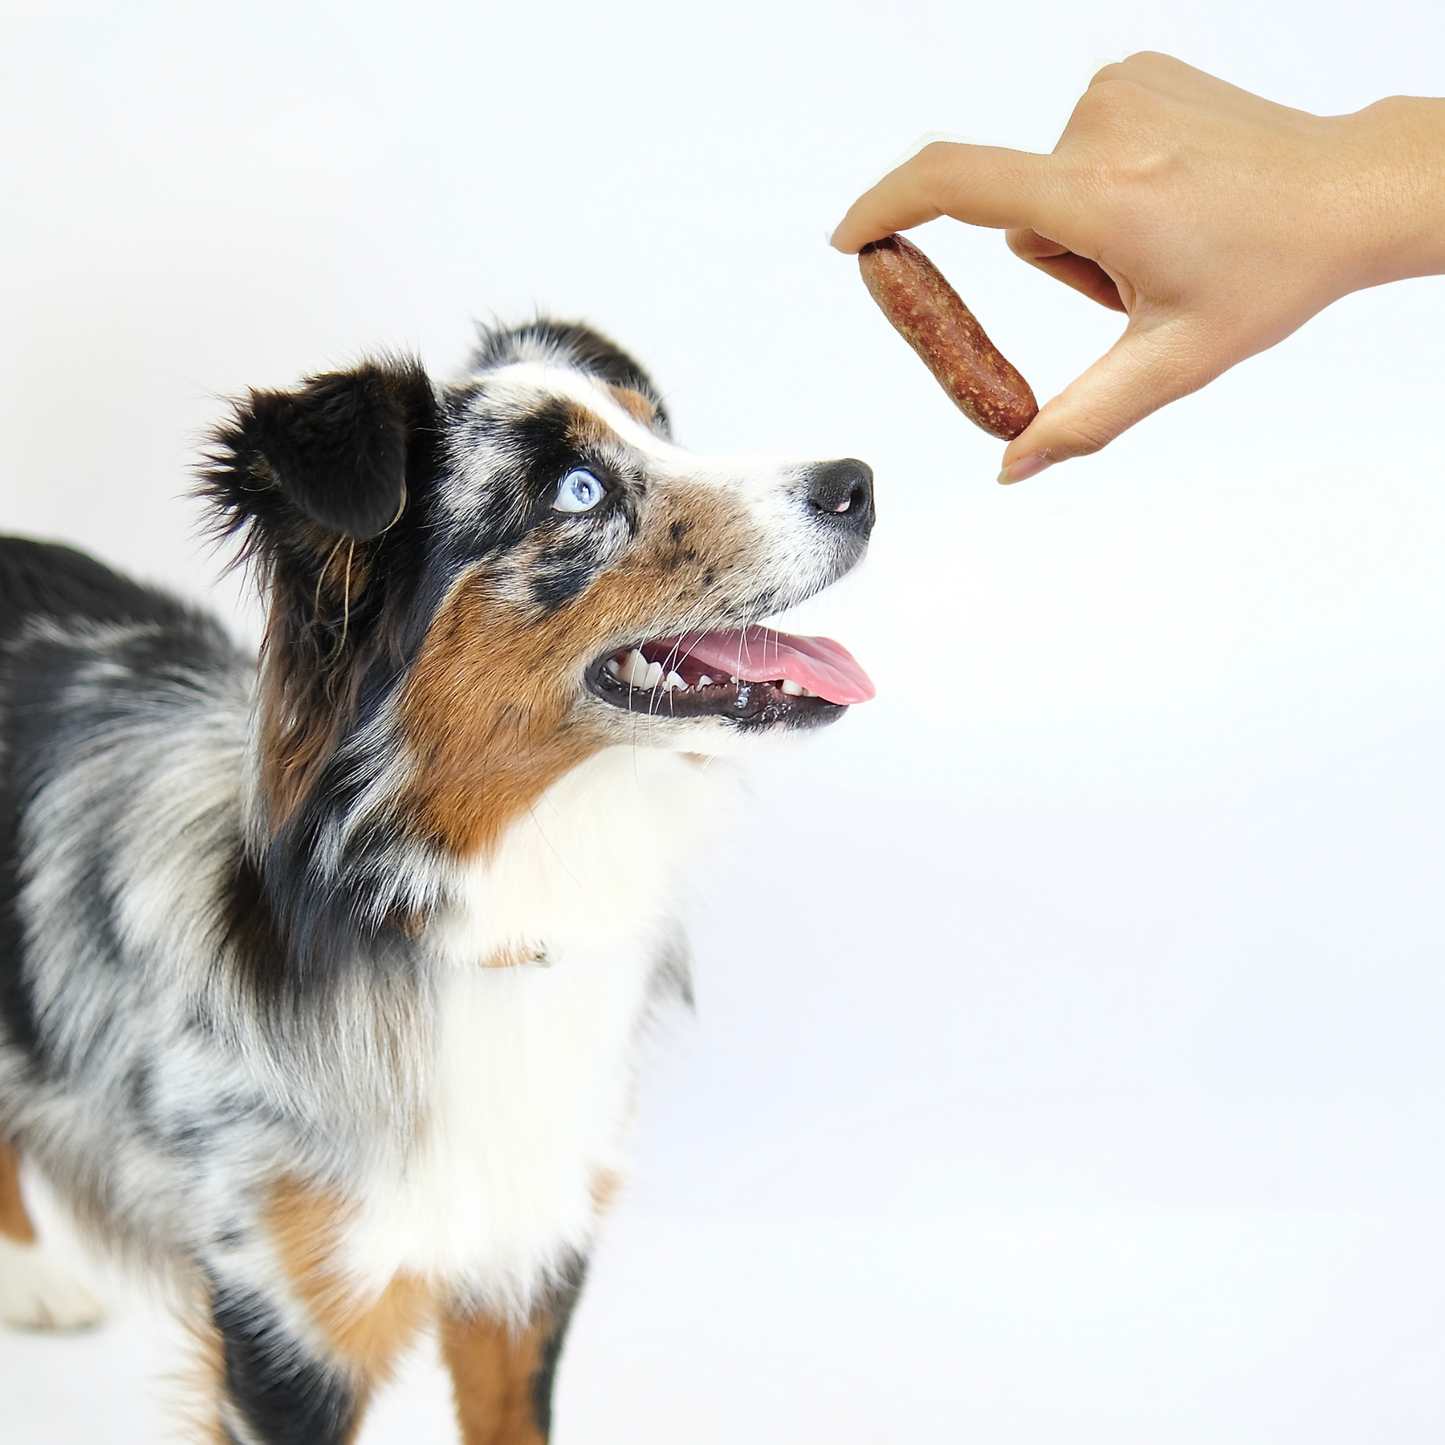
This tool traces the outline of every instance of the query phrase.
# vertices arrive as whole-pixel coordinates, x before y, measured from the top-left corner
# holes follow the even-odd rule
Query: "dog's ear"
[[[252,545],[263,551],[268,543],[286,545],[277,532],[288,524],[311,522],[329,534],[359,541],[377,536],[397,519],[407,500],[407,479],[419,451],[429,452],[436,430],[436,399],[432,385],[418,363],[366,363],[351,370],[314,376],[294,392],[254,391],[238,406],[232,423],[218,431],[203,491],[221,510],[223,531],[256,530]]]
[[[360,540],[378,534],[396,515],[403,497],[409,424],[403,400],[394,395],[391,379],[374,367],[353,372],[325,375],[312,379],[298,392],[253,392],[250,411],[243,424],[246,447],[252,454],[252,472],[262,468],[288,501],[329,530]]]
[[[436,474],[440,443],[440,404],[425,371],[415,362],[388,362],[312,377],[294,392],[252,392],[216,434],[199,491],[214,507],[216,533],[241,539],[240,558],[256,561],[270,597],[263,654],[263,789],[268,797],[273,828],[290,816],[316,781],[356,707],[362,681],[371,665],[400,656],[408,582],[414,573],[427,491]]]

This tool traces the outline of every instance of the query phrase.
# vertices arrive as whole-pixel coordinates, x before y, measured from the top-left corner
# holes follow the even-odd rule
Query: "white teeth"
[[[791,696],[803,696],[805,691],[803,687],[792,679],[783,679],[781,685],[781,689],[784,694]]]
[[[639,649],[633,649],[621,665],[618,675],[621,681],[634,688],[641,689],[653,689],[662,681],[664,670],[660,664],[648,661]]]
[[[805,687],[802,690],[802,695],[806,697],[817,697],[820,695]]]
[[[646,681],[649,669],[649,665],[639,649],[633,649],[624,660],[618,672],[619,679],[630,687],[641,687],[649,685]]]
[[[717,681],[707,674],[702,674],[695,683],[690,684],[676,669],[666,669],[662,663],[648,661],[640,649],[635,648],[628,651],[625,656],[612,656],[605,664],[608,673],[629,687],[636,689],[660,689],[667,692],[695,690],[719,685]],[[812,695],[791,680],[783,681],[783,690],[792,696]],[[739,685],[736,676],[727,680],[734,686]]]

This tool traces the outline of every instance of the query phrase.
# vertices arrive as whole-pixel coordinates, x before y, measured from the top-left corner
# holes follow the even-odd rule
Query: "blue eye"
[[[606,489],[596,476],[589,471],[579,468],[568,472],[561,481],[552,509],[566,513],[581,513],[591,510],[606,497]]]

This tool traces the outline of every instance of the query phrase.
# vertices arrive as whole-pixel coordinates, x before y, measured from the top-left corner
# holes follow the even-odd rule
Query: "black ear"
[[[197,493],[213,506],[212,534],[240,540],[236,560],[253,562],[269,595],[261,706],[266,737],[261,772],[274,826],[290,813],[316,781],[356,705],[367,669],[383,657],[390,667],[400,655],[406,599],[416,566],[429,493],[438,475],[442,415],[437,395],[419,362],[389,359],[309,378],[294,392],[253,392],[215,432]]]
[[[269,510],[255,493],[268,487],[325,530],[358,540],[377,536],[396,519],[405,502],[409,455],[418,441],[428,451],[435,432],[435,396],[430,381],[417,363],[367,364],[351,370],[314,376],[296,392],[251,392],[248,405],[239,405],[234,424],[219,433],[234,484],[250,494],[249,506],[238,496],[231,504],[256,516]]]

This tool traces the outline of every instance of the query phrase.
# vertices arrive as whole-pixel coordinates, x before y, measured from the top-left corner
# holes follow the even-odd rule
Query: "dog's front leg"
[[[211,1307],[217,1369],[219,1436],[228,1445],[346,1445],[355,1438],[372,1393],[385,1382],[413,1339],[435,1317],[431,1294],[422,1282],[399,1274],[374,1296],[358,1297],[329,1265],[325,1253],[300,1253],[300,1243],[325,1237],[306,1233],[304,1212],[293,1208],[289,1237],[283,1237],[282,1257],[289,1277],[281,1299],[239,1280],[213,1285]]]
[[[211,1311],[219,1347],[218,1437],[228,1445],[348,1445],[360,1427],[370,1382],[287,1326],[277,1306],[262,1294],[233,1286],[216,1290]]]
[[[580,1270],[575,1283],[566,1284],[523,1328],[491,1315],[455,1310],[444,1315],[441,1324],[442,1353],[452,1377],[458,1417],[465,1445],[545,1445],[550,1437],[552,1395],[555,1372],[569,1318],[580,1286]]]

